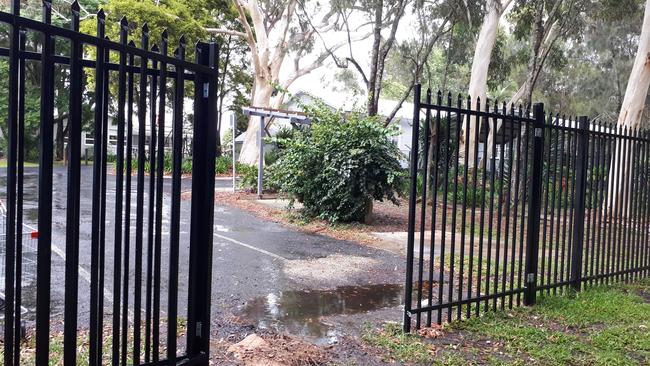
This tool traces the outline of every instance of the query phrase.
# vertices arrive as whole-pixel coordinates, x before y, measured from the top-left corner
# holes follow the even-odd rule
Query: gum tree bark
[[[300,61],[310,50],[317,31],[328,31],[333,27],[327,24],[317,27],[305,27],[302,21],[296,21],[301,15],[298,11],[305,6],[297,0],[290,0],[282,3],[262,2],[255,0],[233,0],[242,30],[210,28],[206,29],[209,33],[230,35],[244,39],[250,48],[251,63],[255,73],[252,92],[251,105],[266,108],[276,108],[281,104],[287,89],[294,81],[321,66],[330,54],[324,51],[309,64],[301,66]],[[239,159],[241,163],[255,165],[260,157],[258,144],[259,124],[256,118],[250,118]],[[284,78],[280,78],[280,71],[287,60],[292,62],[293,68],[290,74]],[[331,47],[330,52],[342,47],[348,42],[342,42]],[[290,54],[290,48],[295,51]]]
[[[650,1],[646,1],[643,23],[636,56],[628,81],[617,123],[619,128],[636,129],[641,127],[645,102],[650,84]],[[608,186],[608,197],[607,208],[611,209],[624,199],[625,190],[631,182],[632,172],[632,159],[625,159],[629,163],[619,167],[620,162],[619,155],[625,153],[620,145],[622,141],[620,138],[617,142],[617,149],[613,155],[609,173]]]
[[[472,102],[476,103],[477,98],[480,98],[481,102],[485,103],[487,96],[487,85],[489,66],[496,40],[500,20],[511,0],[489,0],[487,3],[487,8],[476,44],[472,65],[469,85],[468,94],[472,98]],[[466,151],[469,153],[468,166],[471,170],[477,164],[474,160],[475,135],[471,132],[469,141],[465,141],[465,133],[468,123],[473,126],[479,123],[478,127],[480,130],[480,118],[477,122],[475,117],[469,118],[465,118],[463,121],[459,144],[459,152],[464,158]]]

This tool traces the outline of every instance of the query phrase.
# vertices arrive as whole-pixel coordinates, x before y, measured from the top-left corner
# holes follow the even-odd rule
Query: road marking
[[[228,241],[233,243],[250,249],[261,253],[282,261],[289,261],[288,259],[271,252],[265,250],[245,243],[239,241],[216,233],[212,234],[217,237]]]
[[[52,242],[51,247],[52,251],[62,259],[65,264],[66,260],[66,256],[64,251]],[[91,277],[89,272],[80,265],[78,265],[78,272],[81,277],[90,284],[91,282]],[[109,302],[113,303],[113,294],[104,286],[104,296]]]

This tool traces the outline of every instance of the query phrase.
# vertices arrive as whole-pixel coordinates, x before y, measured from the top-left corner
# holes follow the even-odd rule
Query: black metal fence
[[[0,50],[9,67],[8,96],[7,199],[3,357],[5,365],[17,365],[24,361],[20,332],[22,320],[21,306],[25,296],[36,296],[35,308],[31,310],[35,326],[35,356],[29,363],[46,366],[53,357],[51,343],[63,346],[63,364],[68,365],[87,362],[91,365],[110,364],[208,364],[210,320],[211,263],[216,135],[217,46],[212,43],[196,43],[196,62],[187,61],[185,39],[181,38],[173,55],[168,55],[167,31],[161,33],[161,42],[150,49],[148,27],[143,25],[139,48],[129,41],[129,23],[125,18],[120,21],[119,42],[109,40],[105,35],[106,21],[102,10],[97,15],[97,36],[79,33],[79,3],[72,3],[69,29],[51,25],[52,7],[50,0],[43,0],[42,21],[21,17],[20,0],[12,0],[10,13],[0,12],[0,21],[9,28],[9,46]],[[31,217],[24,212],[28,193],[25,183],[25,124],[26,66],[28,62],[40,70],[40,118],[39,125],[37,218]],[[53,185],[53,154],[55,101],[67,99],[54,90],[55,81],[64,83],[69,96],[67,111],[69,155],[63,187]],[[181,161],[183,145],[183,104],[192,102],[193,108],[191,210],[188,220],[181,219]],[[26,250],[21,231],[23,221],[37,219],[38,232],[35,294],[23,293],[22,258]],[[81,157],[81,126],[88,123],[94,140],[91,179],[82,182]],[[170,188],[164,181],[165,123],[173,125],[173,170]],[[116,119],[118,130],[116,166],[107,165],[107,144],[109,112]],[[52,294],[64,293],[62,319],[52,313],[56,302]],[[65,249],[55,257],[63,259],[61,279],[52,252],[59,243]],[[80,296],[80,276],[87,273],[89,297]],[[54,320],[62,320],[63,340],[53,336]],[[82,231],[82,215],[92,216],[90,231]],[[81,113],[84,106],[90,106],[93,116],[86,121]],[[53,226],[53,213],[61,216],[63,209],[63,225]],[[27,37],[37,38],[39,46],[26,48]],[[152,132],[149,147],[144,144],[147,124]],[[64,203],[53,208],[53,200],[65,195]],[[172,110],[173,120],[165,121],[166,110]],[[111,62],[111,55],[119,56],[119,62]],[[91,213],[80,214],[89,204]],[[68,45],[67,52],[57,47],[63,44]],[[145,172],[145,158],[150,164]],[[179,291],[187,296],[180,300]],[[57,113],[63,112],[58,102]]]
[[[411,169],[404,330],[478,315],[487,311],[535,304],[537,295],[580,290],[583,286],[648,277],[650,271],[650,137],[646,131],[591,122],[585,117],[576,118],[545,113],[543,104],[536,104],[531,111],[495,102],[459,98],[428,92],[423,103],[419,85],[415,92]]]

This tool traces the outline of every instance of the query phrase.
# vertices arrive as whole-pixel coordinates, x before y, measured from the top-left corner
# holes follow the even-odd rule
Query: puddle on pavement
[[[282,331],[312,339],[317,344],[331,344],[337,342],[341,334],[332,326],[322,321],[322,317],[337,315],[346,315],[362,313],[385,308],[395,307],[403,304],[403,286],[394,284],[363,286],[345,286],[332,290],[313,290],[289,291],[274,293],[248,301],[244,306],[240,315],[243,321],[251,322],[261,329],[270,329]]]

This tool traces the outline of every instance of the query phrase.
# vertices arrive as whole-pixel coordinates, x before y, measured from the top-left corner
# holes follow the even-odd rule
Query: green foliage
[[[103,7],[107,17],[106,28],[106,35],[113,40],[119,40],[119,20],[125,16],[129,22],[129,38],[139,43],[141,36],[141,27],[146,23],[150,30],[150,45],[157,44],[161,39],[161,32],[167,28],[170,53],[178,44],[178,40],[181,35],[185,35],[189,59],[193,53],[193,44],[197,41],[206,39],[207,34],[204,28],[210,21],[209,7],[217,3],[211,0],[206,1],[186,0],[163,0],[159,2],[151,0],[140,1],[126,0],[108,0]],[[81,31],[92,35],[96,35],[96,18],[92,17],[82,22]]]
[[[279,149],[273,149],[265,152],[264,157],[264,161],[266,165],[272,165],[276,163],[279,160],[281,153]]]
[[[242,188],[252,190],[257,188],[258,167],[254,165],[248,165],[242,164],[237,166],[237,171],[240,177],[240,181],[239,186]],[[262,173],[264,174],[263,181],[263,188],[269,188],[268,181],[267,172],[266,170]]]
[[[312,120],[312,130],[296,133],[295,139],[287,140],[286,150],[269,172],[271,182],[291,198],[303,203],[305,214],[334,222],[362,221],[373,200],[390,200],[397,204],[397,194],[406,176],[399,163],[400,153],[396,145],[390,142],[390,137],[397,132],[392,128],[387,128],[374,118],[355,113],[344,115],[339,112],[332,111],[321,104],[306,107],[306,111]]]
[[[192,157],[183,157],[181,163],[181,174],[188,175],[192,174]],[[164,159],[163,169],[163,173],[167,175],[172,174],[173,170],[173,160],[171,154],[165,154]],[[138,165],[137,156],[132,156],[132,171],[134,172],[138,170]],[[109,154],[107,157],[107,162],[110,164],[115,164],[117,160],[117,156],[113,154]],[[151,166],[149,159],[145,160],[144,168],[145,172],[149,173]],[[124,166],[126,170],[126,156]],[[158,161],[156,158],[156,165]],[[158,167],[156,167],[157,172]]]
[[[38,143],[37,134],[40,121],[40,94],[38,88],[27,87],[25,91],[25,124],[26,136],[25,134],[26,158],[29,161],[36,161],[38,157]],[[0,121],[7,121],[8,115],[8,82],[9,64],[6,59],[0,60],[0,76],[2,76],[0,84]],[[0,147],[3,152],[6,151],[7,139],[7,135],[6,124],[3,123],[1,127],[4,137],[0,142]]]
[[[215,173],[218,174],[225,174],[229,172],[231,170],[232,164],[231,158],[227,156],[221,156],[216,159],[215,164]]]

